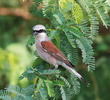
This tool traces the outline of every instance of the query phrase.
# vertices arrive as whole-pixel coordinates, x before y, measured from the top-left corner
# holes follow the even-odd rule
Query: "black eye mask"
[[[33,30],[34,34],[37,35],[39,33],[45,32],[46,34],[46,30],[40,29],[42,30]]]

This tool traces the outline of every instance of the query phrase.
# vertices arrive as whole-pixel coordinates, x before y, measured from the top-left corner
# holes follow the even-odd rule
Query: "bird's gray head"
[[[43,32],[46,33],[46,29],[45,26],[41,25],[36,25],[31,29],[33,29],[34,35],[36,35]]]

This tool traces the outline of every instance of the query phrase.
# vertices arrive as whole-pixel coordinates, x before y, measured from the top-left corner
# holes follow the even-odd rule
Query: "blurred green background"
[[[34,16],[30,13],[30,9],[32,4],[32,1],[30,0],[0,0],[0,89],[3,89],[10,85],[21,85],[19,86],[24,87],[30,82],[24,79],[21,81],[18,80],[18,79],[21,74],[26,68],[26,66],[29,66],[33,60],[34,58],[33,53],[27,46],[26,48],[26,44],[29,38],[32,34],[32,26],[34,26],[36,24],[42,24],[47,25],[45,24],[49,21],[45,19],[40,17]],[[110,74],[110,28],[109,26],[107,30],[104,26],[100,25],[99,35],[96,38],[93,46],[94,48],[96,60],[96,71],[95,69],[94,73],[90,73],[91,78],[93,86],[93,89],[91,90],[85,90],[81,89],[81,91],[78,96],[77,94],[75,97],[76,100],[84,100],[91,99],[88,97],[92,97],[91,100],[110,100]],[[86,99],[81,99],[84,98]]]

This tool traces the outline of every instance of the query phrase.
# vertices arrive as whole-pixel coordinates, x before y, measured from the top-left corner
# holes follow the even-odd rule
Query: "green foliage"
[[[46,85],[49,97],[54,97],[55,95],[53,82],[49,80],[45,80],[45,85]],[[56,83],[57,83],[57,82],[56,81]]]
[[[39,91],[41,96],[43,100],[48,100],[48,96],[46,88],[40,88]]]
[[[6,89],[6,90],[1,91],[0,96],[1,94],[0,98],[4,100],[33,100],[32,97],[32,95],[34,91],[34,86],[30,85],[32,86],[25,87],[27,88],[20,89],[20,87],[16,86],[11,86]],[[14,96],[9,96],[10,92],[11,93],[16,96],[12,97]]]
[[[94,51],[92,46],[93,42],[93,41],[96,37],[98,33],[99,27],[99,23],[103,23],[103,24],[106,28],[110,25],[108,11],[109,13],[109,7],[107,6],[107,2],[99,0],[77,0],[77,2],[74,0],[43,0],[33,0],[34,3],[30,9],[31,13],[35,15],[42,16],[42,17],[47,19],[51,22],[51,26],[47,25],[48,27],[47,32],[50,38],[55,44],[65,55],[73,65],[78,66],[80,62],[81,63],[83,63],[88,66],[87,67],[88,71],[93,71],[95,68],[95,64]],[[25,78],[30,81],[31,85],[25,88],[21,89],[17,86],[12,86],[0,92],[0,99],[5,100],[62,100],[72,100],[74,96],[80,92],[80,83],[75,75],[74,75],[63,68],[62,67],[56,70],[52,70],[53,66],[51,66],[47,63],[39,58],[38,55],[34,54],[36,59],[32,62],[32,63],[22,74],[19,79],[21,80]],[[35,42],[34,38],[35,37],[31,36],[27,43],[27,46],[30,50],[31,48]],[[41,9],[37,9],[37,8],[41,3],[42,5]],[[80,55],[80,51],[81,53],[83,55]],[[100,64],[97,65],[100,66]],[[78,67],[77,70],[79,70]],[[103,58],[102,61],[103,63]]]
[[[35,42],[34,36],[32,35],[27,42],[27,46],[32,46]]]
[[[78,82],[76,77],[72,74],[70,74],[70,77],[72,78],[68,78],[69,85],[70,84],[75,84],[73,85],[69,88],[61,86],[60,89],[62,96],[62,100],[71,100],[72,96],[79,93],[80,91],[79,92],[80,88],[80,83]]]
[[[4,90],[0,90],[0,99],[7,100],[12,100],[10,95],[9,95],[8,91]]]
[[[67,95],[69,91],[67,93],[66,90],[67,92],[66,88],[65,91],[63,87],[60,88],[62,96],[62,100],[69,100],[69,99],[68,95]]]
[[[89,42],[86,38],[82,37],[84,38],[80,38],[79,41],[77,38],[76,43],[77,43],[79,47],[82,51],[83,62],[86,64],[88,64],[88,71],[90,71],[94,70],[95,66],[95,58],[93,57],[94,53],[92,48]]]
[[[84,37],[82,32],[76,27],[72,26],[72,25],[68,27],[67,25],[69,24],[66,25],[66,21],[65,23],[62,24],[64,25],[57,27],[64,32],[65,32],[65,34],[67,38],[69,43],[70,43],[71,47],[67,46],[68,45],[67,42],[64,44],[64,40],[65,40],[63,37],[63,43],[60,43],[64,45],[62,47],[65,45],[67,45],[62,49],[67,50],[67,55],[68,54],[67,57],[70,59],[72,59],[72,60],[69,61],[73,62],[74,60],[71,58],[73,57],[68,57],[70,53],[70,56],[73,56],[74,58],[74,55],[72,55],[72,51],[73,49],[71,48],[75,48],[76,46],[76,44],[78,44],[77,46],[81,49],[82,53],[83,61],[85,64],[88,64],[88,70],[90,71],[94,70],[95,66],[95,61],[93,55],[94,55],[92,47],[90,41],[88,41],[86,37]],[[60,19],[57,20],[60,25],[62,21],[61,19]],[[78,59],[78,56],[75,58],[74,59]],[[61,17],[56,17],[59,18],[63,18]],[[70,48],[72,49],[70,51],[69,47]],[[82,42],[79,42],[80,41]],[[68,53],[69,52],[69,54]]]
[[[82,10],[80,6],[75,0],[59,0],[59,6],[60,6],[60,9],[61,11],[64,15],[66,19],[72,19],[73,18],[74,21],[79,24],[82,21],[82,18],[83,18],[83,13]],[[73,17],[71,18],[71,17]],[[75,20],[74,19],[75,19]]]
[[[45,63],[46,62],[42,62],[43,63],[46,65],[44,67],[42,64],[37,64],[30,68],[30,67],[26,69],[26,71],[21,75],[20,79],[26,78],[31,81],[34,81],[35,89],[37,91],[37,95],[33,95],[36,97],[34,98],[38,98],[40,95],[42,99],[40,100],[44,99],[42,100],[47,100],[52,97],[57,98],[58,98],[55,89],[56,91],[56,88],[60,89],[62,87],[66,86],[65,89],[65,92],[67,92],[66,90],[71,91],[71,94],[68,94],[68,96],[72,97],[73,94],[77,94],[79,93],[78,91],[80,90],[79,85],[80,87],[79,81],[78,83],[77,78],[73,77],[73,74],[68,74],[65,76],[69,78],[67,80],[65,77],[62,76],[66,74],[65,73],[58,70],[56,70],[48,69],[47,71],[48,65],[45,64]],[[70,80],[69,76],[70,77],[72,78]],[[67,71],[66,73],[68,73]]]

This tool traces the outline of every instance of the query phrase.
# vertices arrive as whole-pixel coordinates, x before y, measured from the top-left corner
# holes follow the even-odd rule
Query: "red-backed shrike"
[[[34,33],[35,37],[36,48],[39,56],[44,60],[49,63],[55,66],[55,69],[57,69],[60,64],[62,66],[77,76],[81,81],[85,82],[84,78],[77,72],[76,71],[74,68],[75,66],[71,64],[71,63],[58,48],[52,43],[46,33],[46,28],[42,25],[35,25],[33,28]]]

